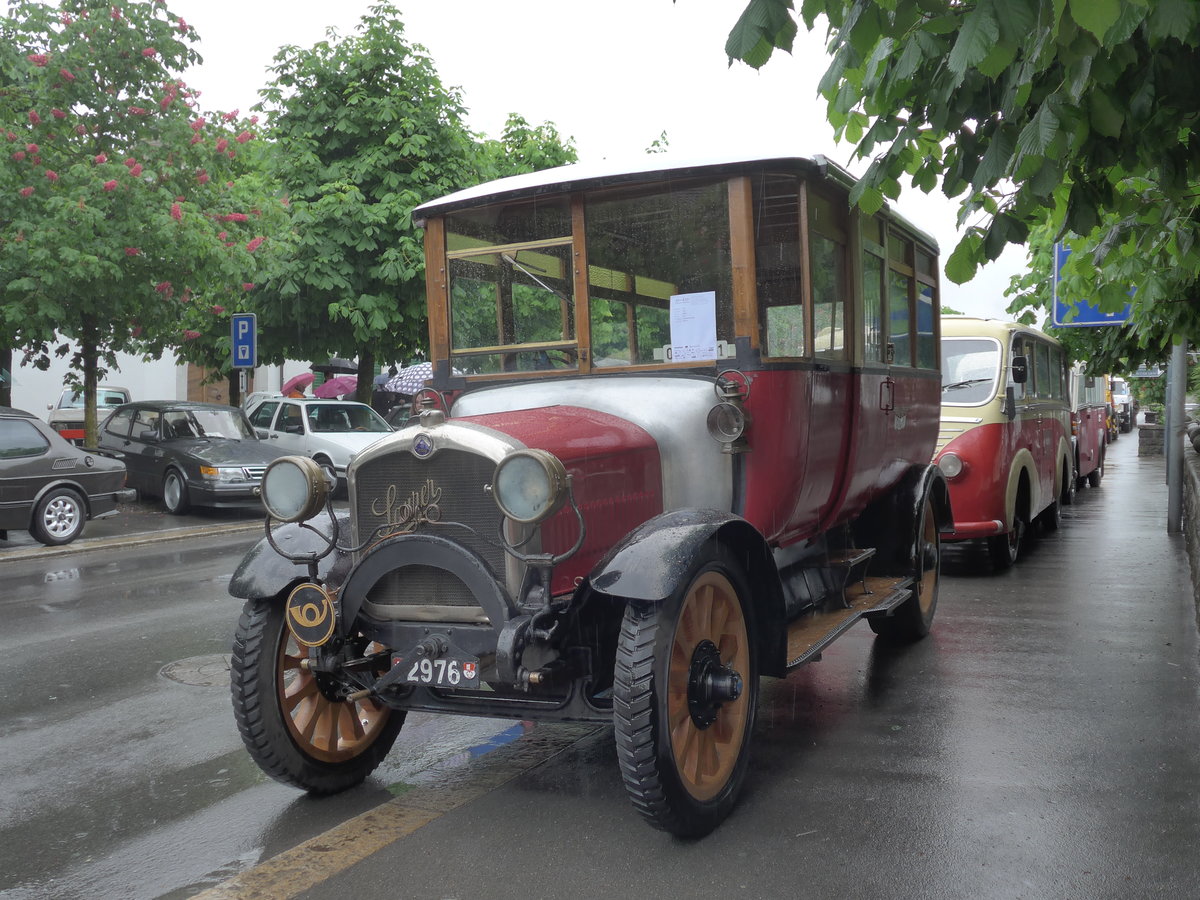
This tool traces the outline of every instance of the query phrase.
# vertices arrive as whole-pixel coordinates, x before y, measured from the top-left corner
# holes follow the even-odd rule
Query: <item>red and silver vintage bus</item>
[[[245,558],[230,587],[246,603],[233,650],[233,694],[238,723],[249,752],[271,776],[319,794],[360,783],[388,751],[408,711],[613,723],[622,775],[636,808],[654,825],[679,834],[705,834],[732,809],[746,770],[760,675],[779,676],[810,660],[860,618],[888,640],[912,640],[928,633],[937,604],[941,531],[952,524],[945,481],[930,461],[936,439],[939,390],[937,253],[933,241],[889,210],[864,216],[847,202],[853,179],[825,159],[731,160],[672,166],[649,155],[635,169],[571,166],[486,184],[425,204],[413,214],[425,231],[432,378],[407,426],[357,455],[348,470],[349,513],[338,518],[326,504],[326,481],[309,460],[292,457],[273,465],[263,480],[269,535]]]
[[[1086,485],[1098,487],[1103,476],[1109,433],[1108,379],[1106,375],[1085,375],[1083,365],[1078,363],[1070,369],[1070,383],[1072,442],[1074,449],[1075,471],[1075,486],[1081,488]],[[1064,498],[1069,502],[1070,492],[1064,492]]]
[[[1075,484],[1066,357],[1058,342],[1036,329],[1013,323],[950,315],[942,320],[942,392],[941,427],[934,459],[948,480],[954,516],[954,531],[945,540],[985,539],[995,567],[1006,568],[1016,561],[1025,533],[1036,519],[1051,529],[1058,526],[1061,502],[1070,502]]]

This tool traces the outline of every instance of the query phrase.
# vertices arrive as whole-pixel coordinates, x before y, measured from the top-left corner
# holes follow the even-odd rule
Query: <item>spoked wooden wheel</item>
[[[936,610],[940,581],[941,542],[935,514],[931,500],[926,496],[917,525],[914,546],[915,554],[911,562],[913,579],[913,595],[898,607],[891,616],[870,619],[869,624],[875,633],[890,640],[901,641],[913,641],[925,636],[930,632]]]
[[[306,656],[285,625],[284,603],[269,599],[247,601],[236,633],[231,662],[231,688],[235,717],[247,750],[262,769],[273,778],[317,794],[335,793],[360,783],[386,756],[403,724],[405,715],[370,699],[351,703],[337,698],[335,684],[303,668],[301,662]]]
[[[1007,534],[988,538],[987,544],[992,563],[995,569],[1000,570],[1007,569],[1014,565],[1019,557],[1021,545],[1026,529],[1025,523],[1018,512],[1014,516],[1012,528]]]
[[[732,809],[745,774],[757,698],[757,658],[745,576],[724,550],[710,550],[693,566],[693,574],[675,594],[660,605],[628,605],[618,647],[614,686],[614,717],[618,756],[627,789],[635,806],[655,826],[679,835],[702,835],[712,830]]]
[[[283,646],[278,656],[277,684],[285,722],[293,740],[302,751],[313,758],[332,763],[343,762],[363,753],[377,739],[389,716],[389,709],[372,698],[353,703],[328,699],[323,692],[315,676],[300,665],[308,654],[285,627],[283,631]]]

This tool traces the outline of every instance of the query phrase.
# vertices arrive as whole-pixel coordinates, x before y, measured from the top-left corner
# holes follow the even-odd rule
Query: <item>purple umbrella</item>
[[[433,368],[431,362],[423,362],[405,367],[385,383],[382,389],[388,392],[412,396],[424,386],[425,382],[433,378]]]
[[[314,397],[323,398],[333,398],[352,393],[357,389],[357,377],[344,375],[327,380],[313,390]]]

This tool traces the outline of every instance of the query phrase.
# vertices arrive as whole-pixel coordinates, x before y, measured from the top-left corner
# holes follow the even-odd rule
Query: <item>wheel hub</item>
[[[736,701],[743,692],[743,679],[739,673],[721,662],[718,649],[710,640],[703,640],[696,646],[690,666],[687,697],[690,716],[697,728],[704,729],[713,724],[723,703]]]

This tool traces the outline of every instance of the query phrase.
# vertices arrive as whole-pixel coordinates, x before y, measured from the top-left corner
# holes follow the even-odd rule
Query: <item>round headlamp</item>
[[[538,449],[522,449],[509,454],[498,464],[494,474],[492,490],[493,496],[502,513],[508,518],[521,524],[534,524],[545,520],[562,506],[567,496],[568,482],[565,468],[560,460],[549,452]]]
[[[324,506],[331,487],[320,465],[308,457],[286,456],[272,461],[267,467],[262,480],[262,500],[271,517],[282,522],[298,522],[313,518]]]
[[[731,402],[721,402],[711,408],[707,416],[706,425],[711,436],[721,444],[731,444],[741,438],[746,428],[746,415],[739,405]]]
[[[946,478],[953,479],[962,473],[964,465],[960,457],[954,453],[945,453],[940,458],[937,464]]]

